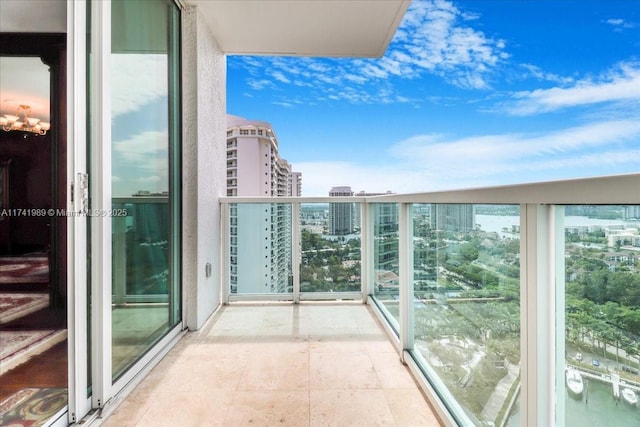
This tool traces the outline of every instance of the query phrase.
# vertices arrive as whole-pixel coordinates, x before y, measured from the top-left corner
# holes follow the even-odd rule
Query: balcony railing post
[[[408,203],[399,203],[398,209],[399,211],[398,219],[399,225],[399,295],[399,336],[403,351],[401,354],[404,359],[404,350],[412,350],[414,346],[414,326],[413,322],[414,318],[413,289],[413,272],[412,205]]]
[[[523,408],[521,421],[522,425],[557,425],[556,414],[556,375],[555,364],[557,359],[555,341],[556,314],[555,287],[557,264],[556,228],[555,224],[556,216],[555,207],[551,205],[526,204],[521,206],[521,345],[522,352],[521,363],[522,404]]]
[[[220,234],[222,243],[220,253],[220,265],[221,265],[219,282],[221,287],[220,292],[221,304],[229,304],[230,284],[230,247],[231,243],[230,234],[230,216],[229,211],[230,207],[230,203],[221,203],[220,224]]]
[[[373,229],[371,223],[371,217],[370,213],[371,205],[366,202],[361,202],[361,245],[360,249],[361,259],[361,283],[362,301],[365,305],[368,301],[368,296],[373,294],[374,285],[372,277],[372,257],[373,249],[372,245],[373,237]]]
[[[293,302],[297,305],[300,301],[300,281],[301,249],[301,204],[298,202],[291,203],[292,215],[292,219],[291,223],[292,231],[291,246],[292,262]]]
[[[551,217],[553,221],[552,225],[551,232],[554,237],[553,258],[555,270],[554,275],[554,288],[550,292],[554,292],[555,302],[553,309],[555,321],[555,328],[550,338],[554,340],[555,346],[555,363],[552,370],[555,374],[555,388],[556,392],[555,407],[556,412],[555,415],[556,425],[560,426],[564,425],[565,419],[565,402],[560,391],[565,389],[565,376],[563,371],[565,366],[565,309],[566,305],[565,298],[565,277],[566,267],[565,263],[564,212],[564,207],[560,206],[552,206]],[[555,337],[553,333],[555,330]]]

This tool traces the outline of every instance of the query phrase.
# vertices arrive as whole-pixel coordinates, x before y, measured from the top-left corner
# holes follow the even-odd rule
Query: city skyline
[[[640,13],[632,1],[539,2],[527,1],[443,1],[413,1],[383,59],[260,57],[228,56],[227,106],[230,114],[271,122],[277,135],[281,152],[303,176],[303,196],[325,195],[331,187],[349,185],[356,192],[364,190],[411,192],[508,184],[637,172],[640,158]]]

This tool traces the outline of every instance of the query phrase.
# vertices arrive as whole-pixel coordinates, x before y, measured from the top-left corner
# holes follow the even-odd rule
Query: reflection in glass
[[[399,313],[398,301],[399,297],[399,276],[398,207],[398,203],[372,203],[370,207],[370,213],[373,226],[373,271],[374,289],[373,294],[383,309],[390,318],[391,323],[397,328]]]
[[[628,426],[640,425],[640,412],[637,401],[640,393],[640,206],[568,206],[564,208],[565,268],[565,332],[563,337],[566,357],[565,366],[558,367],[558,372],[566,377],[564,390],[557,395],[564,396],[565,425],[605,425]]]
[[[177,11],[173,2],[166,0],[155,0],[142,2],[112,2],[112,9],[112,176],[113,280],[112,341],[113,379],[118,377],[179,321],[179,180],[178,169],[179,133],[176,129],[178,121],[177,66],[179,54],[175,40],[179,33]]]
[[[449,204],[417,204],[412,206],[414,254],[413,276],[414,280],[414,324],[415,350],[442,385],[441,393],[446,403],[460,405],[466,417],[475,425],[502,425],[519,399],[518,395],[520,366],[519,231],[519,206],[507,206]]]
[[[300,288],[301,292],[359,292],[361,288],[361,244],[360,221],[360,205],[352,203],[333,203],[329,205],[317,203],[310,203],[301,205],[301,251]],[[337,222],[337,216],[340,223],[352,225],[340,228],[332,225]],[[334,209],[339,205],[348,205],[349,209]],[[333,207],[334,213],[330,216],[329,209]]]
[[[248,204],[230,204],[230,294],[291,294],[293,290],[292,278],[291,225],[291,204],[285,203],[252,203]]]

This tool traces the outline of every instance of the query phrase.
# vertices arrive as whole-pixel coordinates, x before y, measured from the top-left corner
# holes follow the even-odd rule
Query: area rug
[[[47,283],[49,280],[49,268],[47,256],[26,256],[22,257],[0,257],[0,284],[21,283]]]
[[[0,324],[4,324],[37,311],[48,306],[49,302],[48,294],[44,293],[0,293]]]
[[[32,357],[41,353],[47,350],[56,344],[65,340],[67,336],[67,330],[33,330],[29,331],[0,331],[0,375],[27,361]]]
[[[16,392],[1,402],[0,403],[0,426],[33,427],[44,425],[50,418],[60,411],[67,405],[68,397],[68,393],[66,388],[26,388]]]

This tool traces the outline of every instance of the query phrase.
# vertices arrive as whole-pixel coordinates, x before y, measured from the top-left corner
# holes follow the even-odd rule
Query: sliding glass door
[[[113,1],[111,9],[111,142],[111,190],[112,200],[110,216],[112,221],[112,379],[118,378],[179,321],[179,208],[179,109],[177,79],[179,59],[178,44],[179,27],[178,10],[171,0],[155,0],[142,2]]]
[[[173,0],[105,1],[95,2],[69,1],[77,12],[71,17],[77,27],[69,32],[78,44],[73,56],[78,61],[69,67],[81,76],[84,83],[74,83],[74,104],[78,111],[75,121],[77,151],[75,163],[69,165],[69,172],[74,175],[75,196],[81,199],[86,192],[86,216],[75,221],[76,240],[70,261],[78,265],[74,287],[77,298],[74,307],[76,332],[72,344],[74,354],[70,369],[74,376],[70,419],[80,418],[91,408],[102,408],[156,357],[181,330],[181,234],[181,212],[180,45],[180,10]],[[79,54],[83,45],[83,25],[87,35],[83,58]],[[82,116],[82,96],[85,92],[86,118]],[[79,129],[86,130],[84,147],[79,143],[84,140]]]

